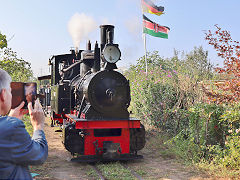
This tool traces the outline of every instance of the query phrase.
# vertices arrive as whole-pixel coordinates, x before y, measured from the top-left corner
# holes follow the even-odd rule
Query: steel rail
[[[145,180],[143,178],[134,171],[124,163],[120,163],[123,167],[129,170],[130,170],[131,174],[137,178],[139,180]]]
[[[90,166],[92,167],[97,174],[101,180],[107,180],[102,174],[100,171],[95,165],[91,164]]]

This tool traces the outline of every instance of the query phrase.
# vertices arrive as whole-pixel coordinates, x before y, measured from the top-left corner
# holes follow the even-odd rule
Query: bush
[[[173,117],[173,110],[178,100],[177,90],[174,86],[176,80],[176,76],[173,72],[158,68],[151,68],[147,77],[145,73],[142,69],[136,70],[135,80],[131,82],[132,97],[132,101],[131,110],[148,124],[153,125],[159,128],[171,130],[176,126],[174,121],[172,121]]]
[[[216,156],[214,160],[217,164],[221,164],[223,166],[233,168],[240,169],[240,138],[239,134],[237,135],[228,136],[226,140],[225,149],[224,149],[222,154],[219,154],[219,156]]]
[[[180,154],[186,154],[186,159],[192,160],[197,163],[202,157],[208,159],[212,157],[212,153],[210,152],[209,148],[214,146],[215,147],[223,147],[225,138],[223,128],[221,117],[224,111],[224,107],[212,104],[198,104],[189,109],[188,115],[189,119],[189,126],[185,129],[181,131],[178,135],[173,138],[168,142],[174,150],[178,155],[183,156]]]
[[[174,137],[168,141],[166,143],[171,150],[172,151],[179,157],[187,161],[199,162],[202,156],[203,158],[203,153],[200,145],[196,143],[194,137],[192,136],[188,136],[190,135],[188,131],[184,130],[181,131],[181,132]]]
[[[201,100],[202,98],[201,90],[198,84],[204,78],[208,78],[212,77],[211,68],[213,67],[207,61],[207,53],[201,48],[196,48],[191,52],[183,57],[183,59],[179,59],[177,51],[175,52],[175,56],[169,59],[164,59],[159,56],[157,51],[148,54],[148,73],[145,72],[145,60],[142,56],[138,61],[137,65],[133,66],[125,73],[130,81],[132,102],[129,109],[139,118],[143,120],[147,124],[161,129],[166,132],[176,135],[180,131],[188,126],[188,108]]]
[[[224,132],[222,119],[221,119],[224,112],[224,107],[220,105],[210,104],[198,104],[189,109],[189,129],[190,133],[194,136],[196,143],[202,145],[218,145],[224,146]]]
[[[196,162],[204,161],[206,163],[212,164],[217,167],[240,169],[240,140],[239,117],[239,111],[240,106],[236,104],[234,105],[227,105],[205,104],[198,104],[189,109],[189,126],[187,129],[183,130],[177,135],[167,142],[169,146],[179,157]]]

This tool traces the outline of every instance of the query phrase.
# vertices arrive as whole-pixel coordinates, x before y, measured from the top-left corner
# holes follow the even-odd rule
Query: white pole
[[[146,76],[148,73],[148,69],[147,56],[146,43],[146,35],[144,32],[144,42],[145,56],[145,65],[146,71],[145,69],[146,72]]]
[[[147,61],[147,56],[146,43],[146,33],[144,33],[143,40],[144,38],[144,42],[145,56],[145,64],[146,68],[145,66],[146,70],[145,68],[146,74],[146,76],[148,72]],[[142,0],[141,0],[142,14],[144,14],[144,12],[142,4]],[[144,26],[144,25],[143,24],[143,26]]]

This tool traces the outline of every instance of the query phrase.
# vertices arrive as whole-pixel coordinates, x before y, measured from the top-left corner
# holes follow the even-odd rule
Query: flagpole
[[[148,73],[148,69],[147,56],[146,43],[146,33],[144,33],[144,42],[145,56],[145,66],[146,70],[145,68],[146,76]]]
[[[152,36],[164,38],[168,39],[168,31],[171,29],[165,26],[161,26],[147,18],[144,14],[144,12],[151,13],[159,16],[164,13],[164,7],[160,6],[156,6],[152,1],[153,0],[141,0],[142,13],[143,17],[143,33],[144,33],[143,37],[144,41],[145,57],[146,75],[148,74],[148,64],[147,59],[146,40],[146,34],[148,34]]]
[[[148,66],[147,61],[147,56],[146,43],[146,33],[142,33],[145,35],[143,36],[144,42],[145,56],[145,71],[147,76],[148,70],[147,64]],[[144,14],[142,2],[142,0],[141,0],[142,14]]]

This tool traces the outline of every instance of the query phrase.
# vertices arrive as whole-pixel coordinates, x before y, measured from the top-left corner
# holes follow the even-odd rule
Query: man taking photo
[[[32,179],[28,166],[31,165],[38,165],[43,163],[47,159],[48,153],[48,148],[47,143],[44,132],[44,125],[45,117],[41,106],[38,99],[35,103],[33,108],[31,101],[28,105],[28,110],[33,128],[34,132],[32,138],[30,136],[26,130],[24,124],[21,119],[22,119],[23,115],[27,113],[27,111],[22,109],[24,105],[24,102],[14,109],[11,109],[12,97],[10,84],[11,82],[11,78],[7,72],[1,69],[0,70],[0,179],[12,179],[23,180]]]

